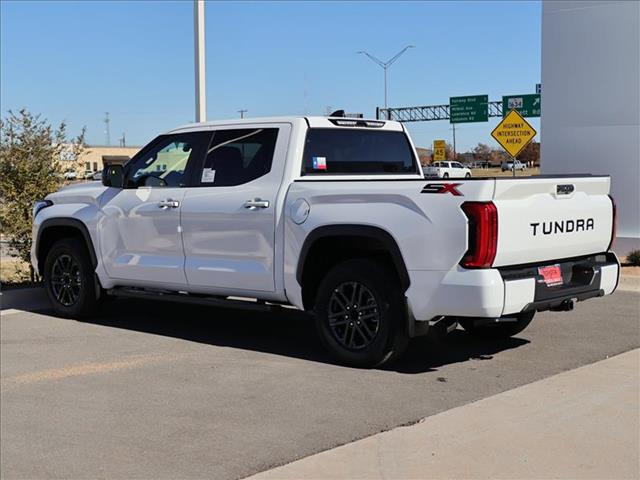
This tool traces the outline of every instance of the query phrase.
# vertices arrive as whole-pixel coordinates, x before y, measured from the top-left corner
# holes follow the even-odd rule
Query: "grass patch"
[[[472,169],[472,177],[512,177],[514,172],[508,171],[502,172],[500,167],[494,167],[486,169]],[[524,171],[516,171],[516,177],[525,177],[540,174],[540,169],[538,166],[533,168],[529,168],[523,172]]]
[[[27,286],[36,284],[39,282],[32,282],[31,280],[29,264],[19,259],[3,257],[0,263],[0,283],[3,289],[21,286]]]

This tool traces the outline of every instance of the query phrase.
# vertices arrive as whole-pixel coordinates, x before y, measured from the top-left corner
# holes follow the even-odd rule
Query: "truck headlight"
[[[33,205],[32,212],[32,218],[35,218],[39,211],[40,211],[45,208],[50,206],[53,205],[53,202],[49,200],[36,200]]]

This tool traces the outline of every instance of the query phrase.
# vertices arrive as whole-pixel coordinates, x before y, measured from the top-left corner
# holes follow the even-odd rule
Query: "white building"
[[[617,203],[618,223],[615,249],[621,256],[633,249],[640,249],[640,1],[570,1],[544,0],[542,12],[542,74],[541,160],[543,174],[577,173],[611,174],[612,193]]]

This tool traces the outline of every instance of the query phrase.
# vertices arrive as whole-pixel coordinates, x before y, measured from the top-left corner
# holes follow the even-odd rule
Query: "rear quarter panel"
[[[465,200],[490,200],[493,193],[493,181],[451,182],[444,183],[457,183],[461,196],[455,196],[450,193],[422,193],[424,185],[441,183],[436,179],[394,180],[303,180],[294,181],[289,190],[285,202],[285,262],[284,266],[285,286],[289,301],[302,309],[300,288],[296,276],[301,249],[307,236],[316,228],[328,225],[362,225],[378,227],[390,234],[397,243],[410,276],[412,271],[433,271],[437,279],[455,268],[467,249],[467,219],[459,207]],[[294,210],[301,200],[309,204],[308,218],[298,225],[293,219]]]

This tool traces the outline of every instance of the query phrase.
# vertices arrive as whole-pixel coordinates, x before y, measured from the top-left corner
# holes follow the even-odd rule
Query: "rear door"
[[[291,124],[266,124],[261,125],[225,127],[215,130],[203,161],[195,172],[194,187],[189,189],[184,199],[181,214],[185,260],[186,279],[189,285],[204,288],[208,291],[242,290],[271,292],[275,290],[274,269],[275,228],[278,209],[276,198],[282,183],[286,153],[291,128]]]

